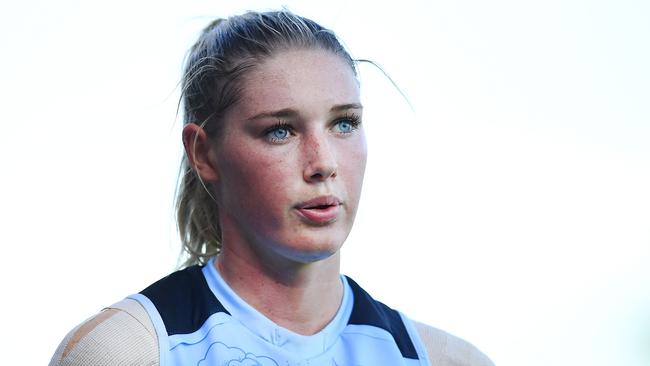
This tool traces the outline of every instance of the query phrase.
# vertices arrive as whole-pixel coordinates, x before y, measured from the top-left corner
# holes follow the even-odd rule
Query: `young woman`
[[[366,161],[366,147],[355,63],[333,33],[314,22],[286,11],[263,13],[250,13],[211,23],[190,51],[183,82],[184,129],[183,140],[186,152],[178,201],[178,222],[185,249],[190,256],[185,268],[168,276],[135,295],[108,308],[71,331],[52,357],[51,365],[446,365],[491,365],[490,361],[470,344],[434,328],[413,321],[372,298],[351,279],[340,275],[340,248],[351,230],[360,196]]]

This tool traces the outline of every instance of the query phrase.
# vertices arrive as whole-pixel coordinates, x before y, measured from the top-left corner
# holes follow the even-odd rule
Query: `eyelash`
[[[288,134],[292,134],[295,130],[288,122],[278,121],[272,126],[267,129],[262,134],[272,142],[281,142],[286,139],[276,138],[270,135],[274,132],[281,129],[287,130]],[[336,119],[333,123],[334,126],[342,122],[348,122],[352,128],[350,132],[337,132],[344,135],[349,134],[358,129],[358,128],[361,123],[361,119],[359,115],[355,114],[347,114],[340,118]]]
[[[352,130],[350,133],[355,130],[357,130],[359,126],[361,123],[361,119],[359,115],[355,114],[346,114],[345,116],[334,121],[335,125],[341,122],[346,121],[351,124]]]
[[[285,139],[279,139],[271,136],[271,133],[278,130],[283,129],[287,130],[288,134],[292,134],[294,131],[293,127],[289,124],[285,122],[281,121],[279,121],[264,131],[263,135],[267,138],[272,142],[280,142],[284,140]]]

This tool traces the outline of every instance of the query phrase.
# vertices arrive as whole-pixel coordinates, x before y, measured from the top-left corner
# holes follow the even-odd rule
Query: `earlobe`
[[[190,123],[184,126],[182,133],[182,138],[186,154],[191,165],[194,170],[205,183],[215,183],[218,179],[217,169],[214,165],[214,161],[211,157],[211,153],[213,153],[212,142],[203,128],[196,124]]]

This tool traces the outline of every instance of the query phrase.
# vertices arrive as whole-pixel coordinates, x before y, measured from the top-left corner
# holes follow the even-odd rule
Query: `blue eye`
[[[338,122],[338,124],[337,124],[339,132],[344,133],[349,133],[353,131],[354,127],[349,121],[345,120]]]
[[[289,131],[285,128],[278,128],[271,131],[271,133],[272,137],[276,139],[284,139],[288,137],[289,133]]]
[[[265,137],[272,142],[276,143],[278,142],[282,142],[288,139],[291,135],[292,131],[290,126],[283,123],[280,123],[267,130],[264,134]]]
[[[349,117],[346,117],[339,120],[335,123],[334,127],[337,133],[344,134],[349,134],[354,132],[358,127],[360,123],[360,118],[353,116]]]

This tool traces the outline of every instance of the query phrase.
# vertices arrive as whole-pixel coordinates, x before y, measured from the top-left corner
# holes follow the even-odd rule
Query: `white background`
[[[501,366],[536,365],[650,365],[650,21],[650,3],[640,0],[458,1],[404,1],[386,3],[351,1],[229,1],[2,1],[0,8],[0,160],[0,240],[2,246],[0,334],[6,365],[45,365],[68,330],[103,307],[141,289],[174,269],[179,248],[173,221],[173,196],[181,150],[176,109],[183,56],[200,31],[212,18],[254,10],[278,9],[282,4],[335,30],[356,57],[376,60],[409,97],[413,111],[386,78],[372,66],[360,66],[370,156],[361,207],[355,228],[345,246],[343,269],[378,298],[413,317],[470,340]]]

